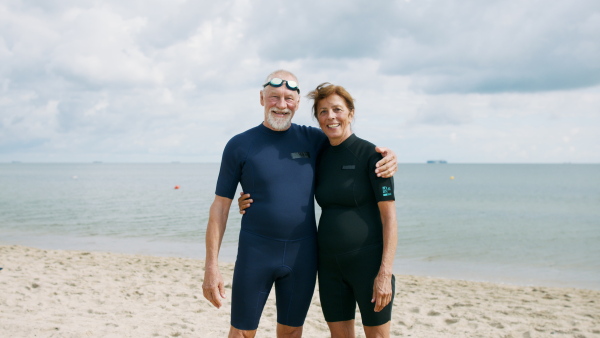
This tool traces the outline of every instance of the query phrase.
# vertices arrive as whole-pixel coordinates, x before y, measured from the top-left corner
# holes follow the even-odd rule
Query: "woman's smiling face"
[[[338,145],[348,138],[352,134],[351,127],[354,111],[348,108],[344,99],[340,96],[336,94],[333,94],[320,100],[317,105],[318,119],[320,127],[329,139],[331,145]]]

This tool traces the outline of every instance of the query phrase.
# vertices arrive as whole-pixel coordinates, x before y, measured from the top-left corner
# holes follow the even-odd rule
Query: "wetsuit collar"
[[[358,138],[353,132],[348,138],[338,145],[334,146],[331,146],[332,150],[337,151],[341,151],[351,146]]]
[[[287,129],[282,131],[277,131],[267,128],[262,122],[258,127],[260,131],[268,134],[277,135],[281,135],[294,128],[295,124],[293,122],[290,127],[290,128]]]

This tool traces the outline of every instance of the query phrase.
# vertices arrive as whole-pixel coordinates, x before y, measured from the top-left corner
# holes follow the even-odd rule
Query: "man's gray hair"
[[[299,82],[297,77],[291,72],[283,69],[278,69],[280,70],[277,70],[268,75],[265,81],[265,83],[267,83],[271,81],[271,79],[275,78],[277,74],[285,74],[290,76],[293,77],[298,84],[299,86]]]

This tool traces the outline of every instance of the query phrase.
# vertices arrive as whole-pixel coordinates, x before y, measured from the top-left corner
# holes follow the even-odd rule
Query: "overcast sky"
[[[356,99],[356,135],[395,150],[401,162],[418,163],[439,158],[454,163],[600,163],[600,1],[596,0],[472,0],[285,1],[281,0],[165,0],[97,1],[78,0],[32,1],[3,0],[0,4],[0,162],[172,162],[219,162],[225,142],[235,135],[262,122],[263,112],[258,96],[265,77],[273,70],[286,68],[298,75],[303,95],[325,81],[345,86]],[[318,126],[310,116],[311,101],[303,97],[295,123]]]

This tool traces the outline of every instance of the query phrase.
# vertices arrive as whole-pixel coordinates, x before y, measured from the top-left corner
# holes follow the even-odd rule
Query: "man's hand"
[[[240,192],[240,198],[238,198],[239,213],[243,215],[244,213],[245,215],[245,209],[249,208],[253,202],[252,198],[251,200],[250,198],[250,194],[244,194],[244,192]]]
[[[202,284],[203,293],[204,297],[212,303],[215,307],[220,308],[222,304],[221,300],[226,297],[224,287],[223,281],[222,277],[218,268],[207,268],[205,271],[203,285]]]
[[[375,304],[374,312],[379,312],[389,304],[392,298],[391,274],[383,274],[379,273],[375,279],[373,287],[373,293],[371,302]]]
[[[391,149],[383,147],[375,147],[375,150],[380,153],[385,157],[376,163],[376,167],[377,167],[375,171],[378,177],[388,178],[393,176],[397,169],[397,158],[395,154]]]

